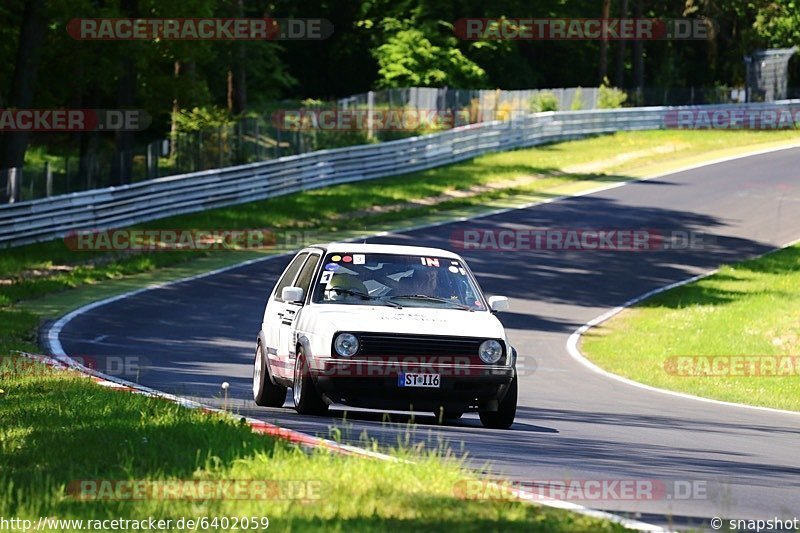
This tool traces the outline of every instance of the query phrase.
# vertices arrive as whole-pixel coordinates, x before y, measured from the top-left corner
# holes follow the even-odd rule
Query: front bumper
[[[393,362],[362,360],[345,360],[334,358],[314,358],[311,373],[318,391],[333,402],[362,407],[381,409],[434,411],[440,408],[459,411],[496,410],[498,402],[502,400],[515,374],[513,366],[496,366],[480,364],[400,364]],[[398,386],[398,376],[402,373],[431,373],[440,375],[440,384],[438,388],[404,387]]]

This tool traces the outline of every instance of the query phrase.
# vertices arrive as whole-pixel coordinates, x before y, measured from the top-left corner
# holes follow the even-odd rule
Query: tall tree
[[[617,47],[615,67],[614,85],[618,87],[624,87],[625,62],[626,50],[626,42],[624,39],[620,39],[617,43]],[[628,0],[621,0],[620,5],[620,10],[619,15],[621,19],[627,19],[628,15]]]
[[[644,53],[644,44],[642,40],[634,40],[632,46],[633,80],[633,85],[637,92],[638,98],[641,99],[641,94],[644,88],[644,64],[645,60]],[[643,7],[643,0],[634,0],[634,5],[633,14],[635,19],[639,19],[643,17],[644,10]]]
[[[608,71],[608,55],[609,43],[607,39],[603,36],[600,41],[600,52],[598,66],[598,83],[601,83],[607,77]],[[610,18],[611,6],[611,0],[602,0],[602,7],[601,18],[606,19]]]
[[[43,0],[26,0],[23,9],[15,60],[13,77],[12,77],[7,106],[13,108],[28,108],[33,106],[36,89],[37,74],[42,48],[46,33],[48,19]],[[29,136],[26,131],[5,131],[0,138],[0,169],[6,169],[23,166],[25,152],[27,147]],[[0,191],[4,196],[6,191]]]

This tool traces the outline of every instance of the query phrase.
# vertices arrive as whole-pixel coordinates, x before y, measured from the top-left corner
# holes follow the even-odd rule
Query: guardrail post
[[[51,197],[53,190],[53,184],[52,180],[53,178],[52,173],[52,169],[48,160],[45,163],[45,169],[44,169],[46,185],[46,197]]]

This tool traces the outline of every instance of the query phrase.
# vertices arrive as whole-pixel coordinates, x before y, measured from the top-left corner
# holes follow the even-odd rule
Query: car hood
[[[498,319],[491,313],[484,311],[469,311],[454,309],[407,307],[400,309],[382,306],[324,304],[316,306],[316,319],[329,323],[334,331],[383,332],[468,337],[505,338],[504,328]]]

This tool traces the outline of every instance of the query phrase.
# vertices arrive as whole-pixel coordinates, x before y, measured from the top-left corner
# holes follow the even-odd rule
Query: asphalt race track
[[[376,412],[350,410],[342,424],[343,409],[333,409],[328,417],[300,417],[290,407],[290,399],[282,409],[256,408],[251,399],[251,366],[256,337],[267,295],[289,258],[267,260],[207,277],[145,292],[94,309],[68,322],[60,338],[69,355],[138,356],[148,365],[138,378],[141,383],[161,390],[205,398],[220,397],[220,383],[228,381],[232,408],[298,430],[328,436],[330,426],[342,426],[344,438],[357,442],[363,431],[389,445],[408,438],[435,446],[445,443],[469,453],[472,465],[521,480],[658,480],[668,492],[652,500],[577,501],[597,509],[628,512],[654,523],[682,526],[707,522],[712,516],[761,519],[800,516],[800,416],[719,405],[643,390],[594,373],[571,358],[565,347],[568,336],[583,323],[637,295],[728,263],[757,255],[800,238],[800,149],[790,149],[725,162],[562,201],[368,241],[426,245],[451,249],[451,234],[462,229],[534,228],[646,228],[700,232],[706,235],[704,248],[634,252],[598,251],[473,251],[464,254],[487,294],[510,296],[512,309],[499,315],[512,341],[527,362],[520,384],[520,404],[515,425],[509,430],[484,430],[475,414],[442,428],[430,416],[420,414],[410,426],[407,416],[393,415],[389,422]],[[680,489],[692,483],[707,490],[684,497]]]

